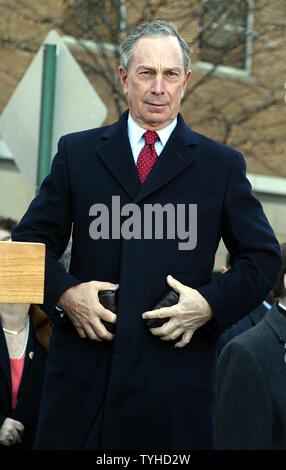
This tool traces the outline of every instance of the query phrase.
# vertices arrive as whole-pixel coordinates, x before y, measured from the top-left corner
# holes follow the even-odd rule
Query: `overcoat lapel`
[[[30,317],[30,328],[28,340],[26,349],[25,354],[26,355],[25,359],[23,372],[20,384],[19,390],[19,394],[22,388],[25,377],[29,368],[30,364],[34,357],[35,342],[35,338],[33,328],[31,316]]]
[[[254,325],[255,325],[264,317],[267,312],[267,308],[263,304],[258,304],[260,305],[249,314],[249,315]]]
[[[183,171],[196,160],[189,146],[198,145],[194,134],[185,124],[182,117],[178,114],[178,121],[177,125],[160,156],[157,160],[148,177],[142,186],[141,185],[129,142],[127,131],[127,126],[128,110],[121,117],[118,122],[109,127],[102,136],[102,144],[96,148],[97,153],[114,177],[124,189],[134,203],[138,202],[166,184]]]
[[[285,322],[286,313],[283,312],[283,313],[278,310],[277,303],[275,303],[266,315],[265,320],[270,326],[274,331],[281,341],[286,343],[286,320]]]
[[[12,385],[11,382],[11,374],[9,356],[8,350],[3,330],[0,327],[0,367],[2,368],[6,381],[9,392],[10,394],[11,392]]]
[[[132,153],[127,132],[127,124],[128,110],[120,117],[119,121],[109,127],[102,136],[102,144],[95,150],[105,165],[109,170],[113,176],[123,188],[130,198],[133,201],[141,186],[141,185],[137,170]]]

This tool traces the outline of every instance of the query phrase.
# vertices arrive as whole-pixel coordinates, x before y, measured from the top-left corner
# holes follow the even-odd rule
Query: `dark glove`
[[[156,310],[164,307],[168,307],[178,303],[179,299],[179,294],[177,294],[174,290],[170,290],[162,300],[157,303],[153,310]],[[155,319],[147,319],[145,320],[146,324],[149,328],[156,328],[161,326],[169,320],[169,318],[157,318]]]
[[[98,292],[99,301],[103,306],[114,313],[116,313],[116,303],[117,299],[116,295],[116,291],[110,290],[104,290]],[[52,317],[53,323],[65,323],[69,320],[67,316],[62,308],[56,305]],[[104,320],[101,320],[105,327],[109,332],[114,333],[115,331],[115,324],[108,322]]]
[[[107,309],[113,312],[114,313],[116,313],[117,303],[117,297],[116,292],[118,291],[108,290],[103,290],[98,292],[98,295],[100,303]],[[111,333],[115,333],[115,329],[116,325],[112,323],[108,322],[104,320],[101,320],[107,330]]]

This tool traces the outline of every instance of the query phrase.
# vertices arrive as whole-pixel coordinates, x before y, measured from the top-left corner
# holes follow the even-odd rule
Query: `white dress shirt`
[[[278,304],[286,313],[286,306],[282,304],[280,303],[282,302],[278,302]]]
[[[137,164],[138,157],[141,151],[145,144],[145,139],[143,135],[147,130],[137,124],[129,114],[128,121],[127,125],[128,135],[132,152],[136,166]],[[160,140],[155,141],[155,148],[158,158],[167,142],[177,123],[177,117],[173,122],[164,128],[156,131]]]
[[[271,306],[267,301],[263,301],[263,304],[268,310],[271,309]]]

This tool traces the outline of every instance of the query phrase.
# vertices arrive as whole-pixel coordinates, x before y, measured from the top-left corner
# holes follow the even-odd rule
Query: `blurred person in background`
[[[51,332],[51,327],[46,316],[37,305],[0,303],[0,449],[31,449],[33,445],[40,403],[46,358]],[[11,238],[11,231],[17,222],[10,218],[0,217],[0,240],[8,243]]]
[[[17,222],[17,221],[11,218],[0,216],[0,241],[6,241],[11,239],[11,233],[14,227],[16,226]]]
[[[225,330],[220,337],[218,341],[217,352],[219,356],[223,348],[231,339],[249,329],[257,324],[264,317],[266,313],[271,307],[275,300],[273,293],[271,290],[266,299],[262,302],[251,312],[236,323]],[[221,274],[226,273],[230,268],[230,256],[228,253],[226,261],[226,266],[222,267]]]
[[[217,449],[222,450],[286,450],[286,304],[286,243],[282,243],[281,247],[283,266],[280,278],[273,290],[273,294],[276,300],[272,307],[258,324],[232,339],[223,349],[218,360],[216,418],[216,431]]]

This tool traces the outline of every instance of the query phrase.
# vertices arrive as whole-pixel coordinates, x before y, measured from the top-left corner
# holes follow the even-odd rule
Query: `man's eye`
[[[176,78],[178,75],[178,73],[173,71],[168,71],[167,74],[169,77]]]

